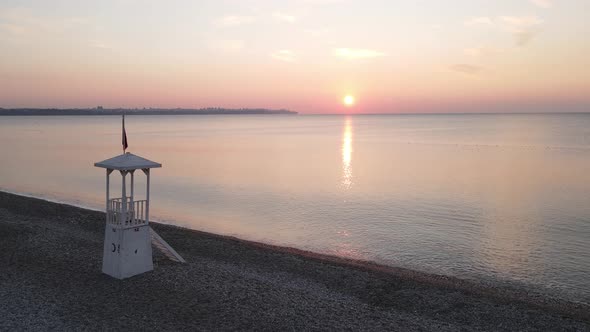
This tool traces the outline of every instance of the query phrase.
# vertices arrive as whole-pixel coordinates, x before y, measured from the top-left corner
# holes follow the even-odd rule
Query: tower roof
[[[99,162],[95,163],[94,166],[104,168],[118,170],[130,170],[150,168],[160,168],[162,165],[139,156],[127,152],[127,153]]]

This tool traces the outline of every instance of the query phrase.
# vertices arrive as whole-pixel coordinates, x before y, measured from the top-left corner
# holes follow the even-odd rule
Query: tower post
[[[148,167],[147,169],[143,169],[143,171],[145,174],[147,179],[146,182],[146,221],[149,225],[149,215],[150,195],[150,171]]]
[[[120,171],[120,172],[122,176],[122,196],[121,200],[122,208],[121,213],[122,211],[123,217],[121,218],[126,218],[127,206],[126,186],[126,176],[127,172],[125,171]]]
[[[133,209],[134,201],[134,170],[133,170],[129,172],[130,174],[130,203],[131,209]]]
[[[106,209],[105,211],[109,209],[110,190],[110,174],[111,174],[113,170],[111,169],[106,169]]]

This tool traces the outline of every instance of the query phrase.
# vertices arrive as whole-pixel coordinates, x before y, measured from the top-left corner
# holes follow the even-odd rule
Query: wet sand
[[[100,273],[105,214],[71,206],[0,192],[0,330],[102,330],[107,329],[156,330],[332,330],[445,331],[590,331],[590,306],[540,296],[517,290],[500,288],[452,278],[268,245],[165,225],[152,223],[152,227],[187,260],[187,264],[173,263],[157,252],[154,257],[155,271],[121,281]]]

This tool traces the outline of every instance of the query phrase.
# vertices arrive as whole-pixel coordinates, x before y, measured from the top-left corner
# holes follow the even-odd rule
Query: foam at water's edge
[[[175,219],[165,220],[157,218],[150,218],[150,222],[153,222],[190,231],[200,232],[226,238],[236,239],[243,242],[251,243],[265,247],[278,248],[307,256],[318,257],[324,259],[351,262],[362,265],[377,266],[381,269],[396,269],[407,270],[427,275],[434,275],[446,278],[457,279],[486,287],[496,287],[520,293],[525,292],[534,297],[543,297],[562,300],[583,305],[590,305],[587,300],[573,297],[570,293],[564,292],[554,291],[542,285],[532,285],[510,281],[496,279],[480,278],[476,278],[472,276],[462,276],[454,274],[442,273],[413,266],[396,265],[380,260],[366,260],[340,256],[336,254],[324,251],[320,249],[309,249],[286,246],[271,239],[266,240],[262,239],[249,238],[239,234],[223,233],[219,233],[201,230],[185,225]],[[52,203],[63,204],[83,209],[103,213],[104,209],[96,208],[86,205],[63,199],[56,199],[37,194],[25,193],[17,192],[0,187],[0,192],[36,199]]]
[[[61,200],[47,197],[42,195],[29,193],[17,192],[0,187],[0,192],[3,192],[15,195],[38,199],[43,200],[49,202],[60,204],[64,204],[84,209],[99,212],[104,212],[104,210],[89,206],[66,200]]]
[[[385,276],[389,275],[394,278],[402,278],[399,280],[415,282],[443,289],[452,289],[462,292],[466,292],[474,295],[494,298],[502,302],[513,301],[551,310],[564,315],[588,319],[589,312],[587,304],[574,302],[563,299],[553,298],[539,294],[535,294],[522,289],[512,289],[484,283],[480,283],[455,277],[434,274],[398,267],[381,265],[374,262],[351,259],[327,255],[293,248],[278,246],[257,242],[244,240],[230,236],[219,235],[171,225],[162,225],[157,223],[153,226],[159,230],[166,230],[171,237],[175,235],[181,237],[198,235],[210,239],[217,239],[233,246],[237,245],[271,252],[275,255],[280,254],[294,255],[304,259],[330,265],[335,265]],[[37,200],[47,202],[47,207],[57,203],[41,199],[9,193],[4,193],[12,196],[16,203],[22,207]],[[61,204],[58,210],[50,209],[47,211],[55,211],[60,214],[68,214],[68,205]],[[78,210],[72,215],[76,218],[83,216]],[[98,222],[100,215],[96,215],[94,220]],[[73,209],[81,209],[77,207],[69,206]],[[36,202],[42,206],[44,203]]]
[[[78,203],[64,199],[57,199],[48,197],[38,194],[26,193],[13,191],[2,187],[0,187],[0,192],[8,193],[13,195],[22,196],[30,198],[38,199],[49,202],[59,204],[63,204],[73,206],[79,208],[97,212],[105,212],[105,210],[101,208],[98,208]],[[158,218],[150,217],[150,222],[156,222],[168,225],[174,225],[176,224]]]

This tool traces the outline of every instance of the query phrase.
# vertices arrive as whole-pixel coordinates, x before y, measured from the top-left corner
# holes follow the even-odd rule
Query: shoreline
[[[166,108],[135,109],[115,108],[104,108],[100,106],[96,108],[35,108],[0,108],[0,116],[101,116],[124,115],[297,115],[298,112],[281,109],[249,108],[239,109],[215,108],[206,108],[190,109],[174,108],[170,109]]]
[[[445,330],[445,326],[450,328],[528,330],[565,328],[590,329],[590,305],[530,293],[526,291],[486,285],[453,277],[431,274],[412,270],[256,242],[159,223],[150,223],[187,261],[186,265],[171,263],[154,251],[155,271],[121,281],[111,279],[100,272],[105,213],[83,208],[0,191],[0,267],[9,270],[7,283],[0,283],[0,296],[10,292],[22,296],[18,288],[4,289],[18,283],[16,276],[32,285],[43,286],[43,278],[31,271],[41,266],[47,266],[40,275],[50,278],[62,278],[52,271],[52,267],[59,266],[58,272],[96,284],[96,290],[90,291],[89,298],[99,298],[97,307],[109,301],[99,295],[114,288],[128,287],[138,282],[160,285],[159,300],[165,308],[174,307],[178,297],[200,309],[175,323],[175,328],[193,326],[191,318],[205,311],[206,316],[228,315],[237,308],[235,303],[226,307],[217,302],[232,302],[235,296],[245,301],[236,305],[245,311],[224,323],[214,320],[197,326],[208,328],[314,328],[317,319],[325,319],[320,328],[334,329],[356,323],[347,319],[360,317],[357,323],[369,323],[363,317],[373,315],[374,328],[387,327],[403,330]],[[140,296],[129,298],[121,295],[118,299],[139,307],[155,304]],[[28,299],[32,311],[47,304],[32,295]],[[212,300],[215,310],[199,302],[205,293],[219,300]],[[267,301],[280,310],[272,315],[260,311]],[[204,290],[191,282],[197,277],[208,280],[209,288]],[[10,317],[16,314],[0,305],[0,316]],[[274,293],[284,292],[302,300],[298,302]],[[120,328],[113,322],[104,322],[103,328]],[[301,315],[290,310],[289,304],[308,314]],[[187,290],[188,298],[175,292],[176,288]],[[45,290],[59,298],[58,307],[69,300]],[[68,239],[68,251],[61,250],[63,239]],[[249,321],[252,315],[263,318],[259,321]],[[299,325],[292,325],[294,317],[300,317]],[[17,321],[7,327],[21,327]],[[219,280],[210,280],[212,275],[219,275]],[[310,306],[317,306],[316,311],[307,311]],[[223,291],[229,288],[233,290],[229,295]],[[7,277],[0,271],[0,280]],[[92,318],[97,314],[90,309]],[[157,328],[172,327],[165,324]],[[246,321],[254,325],[242,325]]]

